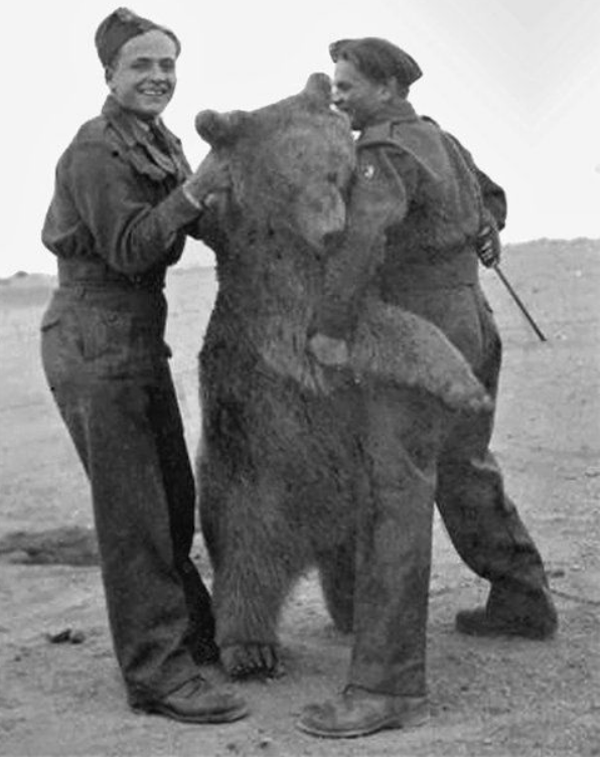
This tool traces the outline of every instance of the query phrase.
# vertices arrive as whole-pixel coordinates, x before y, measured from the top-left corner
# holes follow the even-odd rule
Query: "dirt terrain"
[[[239,685],[252,706],[251,718],[226,726],[186,726],[158,717],[134,715],[127,707],[108,635],[85,477],[45,386],[38,354],[38,325],[54,280],[34,274],[0,281],[0,422],[0,755],[115,757],[258,755],[277,757],[304,755],[412,757],[535,757],[600,755],[600,393],[600,241],[581,240],[566,242],[544,240],[506,248],[502,267],[548,337],[540,343],[492,271],[485,271],[482,278],[504,338],[505,356],[494,448],[505,469],[507,486],[546,560],[562,626],[552,642],[474,639],[458,635],[452,627],[455,611],[484,601],[487,587],[458,560],[440,523],[436,520],[429,632],[429,679],[433,716],[430,725],[410,732],[390,731],[359,740],[323,741],[295,731],[294,718],[305,703],[321,700],[343,686],[351,640],[333,631],[313,575],[302,580],[288,604],[281,625],[287,676],[270,682]],[[197,442],[200,412],[197,399],[196,357],[215,294],[214,272],[209,267],[172,271],[167,291],[170,302],[169,340],[174,353],[173,368],[192,455]],[[194,550],[205,577],[211,578],[200,537]],[[223,679],[218,668],[206,668],[208,678]]]

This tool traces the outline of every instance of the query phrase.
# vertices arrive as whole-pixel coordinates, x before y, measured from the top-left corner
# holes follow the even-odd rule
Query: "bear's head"
[[[347,117],[330,108],[330,80],[325,74],[312,74],[302,93],[253,111],[234,111],[223,114],[208,110],[200,112],[196,118],[196,128],[201,137],[213,147],[210,159],[227,160],[233,184],[223,227],[229,238],[244,232],[265,239],[280,232],[287,233],[289,238],[300,238],[313,249],[322,251],[328,238],[344,229],[346,217],[344,197],[355,165],[355,154],[352,134]]]

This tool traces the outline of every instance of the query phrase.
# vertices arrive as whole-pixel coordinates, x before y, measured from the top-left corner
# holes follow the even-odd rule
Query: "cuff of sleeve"
[[[193,195],[188,186],[184,183],[181,187],[182,192],[184,196],[188,201],[191,204],[198,210],[201,211],[205,209],[205,204],[203,200],[200,200]]]

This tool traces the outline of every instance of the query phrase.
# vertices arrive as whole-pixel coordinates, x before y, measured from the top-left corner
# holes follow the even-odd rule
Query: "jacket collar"
[[[381,142],[387,142],[392,135],[394,125],[400,123],[417,122],[419,118],[411,104],[407,100],[403,100],[391,106],[390,106],[380,112],[377,118],[362,131],[357,140],[357,145]]]
[[[368,129],[374,126],[379,126],[383,123],[390,122],[398,123],[399,122],[413,121],[419,119],[411,103],[407,100],[402,100],[390,105],[383,109],[374,120],[367,128]]]
[[[112,95],[108,95],[102,109],[102,114],[111,125],[128,148],[133,149],[139,146],[143,148],[152,162],[166,173],[179,175],[186,165],[180,142],[166,127],[160,118],[156,123],[155,127],[163,137],[169,149],[169,154],[158,148],[153,138],[150,125],[138,118],[131,112],[122,107]]]

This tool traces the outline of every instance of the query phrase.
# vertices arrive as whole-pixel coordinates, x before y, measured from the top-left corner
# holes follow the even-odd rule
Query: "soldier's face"
[[[123,107],[133,112],[139,117],[145,119],[153,119],[160,115],[172,98],[176,83],[176,65],[177,49],[173,39],[159,30],[154,30],[134,37],[124,44],[112,66],[107,69],[107,82],[113,95]]]
[[[363,75],[351,62],[341,59],[335,63],[332,92],[332,101],[336,108],[348,115],[353,129],[362,130],[376,121],[378,116],[387,102],[387,89],[384,85],[374,82]]]

